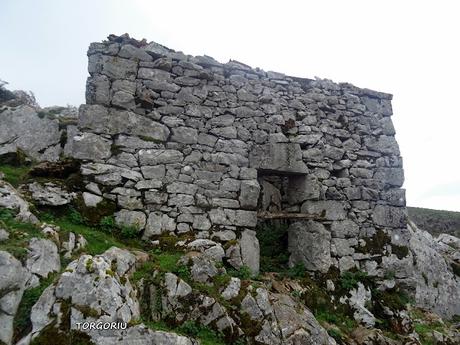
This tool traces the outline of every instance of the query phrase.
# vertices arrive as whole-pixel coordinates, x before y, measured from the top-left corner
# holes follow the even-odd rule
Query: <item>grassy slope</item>
[[[460,238],[460,212],[446,211],[428,209],[422,208],[408,207],[408,212],[410,220],[411,219],[416,223],[418,227],[429,232],[435,236],[441,233],[447,233],[455,236]]]

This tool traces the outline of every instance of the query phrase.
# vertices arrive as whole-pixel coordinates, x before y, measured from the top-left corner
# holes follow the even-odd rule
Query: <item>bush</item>
[[[238,270],[234,269],[230,269],[228,270],[228,274],[231,276],[237,277],[243,280],[247,280],[251,278],[252,277],[252,273],[249,267],[245,265],[244,265]]]
[[[206,345],[217,345],[224,344],[222,334],[219,333],[206,326],[200,324],[195,321],[187,321],[180,325],[177,329],[178,332],[186,335],[199,338],[201,340],[201,344]]]
[[[130,239],[138,237],[139,231],[138,227],[134,226],[122,226],[120,230],[120,237]]]
[[[367,272],[361,271],[351,272],[353,271],[347,271],[340,277],[339,284],[341,288],[345,290],[349,290],[353,289],[357,287],[359,282],[363,282],[367,281],[368,277]]]
[[[69,222],[74,223],[72,224],[80,225],[85,223],[85,221],[83,217],[75,208],[71,207],[70,207],[66,218],[67,218]]]
[[[112,233],[115,228],[116,230],[116,225],[114,216],[112,215],[110,216],[106,216],[101,218],[99,225],[101,230],[108,233]]]
[[[296,265],[288,269],[287,273],[286,271],[286,276],[293,279],[298,278],[303,278],[307,275],[305,266],[301,263],[297,263]]]

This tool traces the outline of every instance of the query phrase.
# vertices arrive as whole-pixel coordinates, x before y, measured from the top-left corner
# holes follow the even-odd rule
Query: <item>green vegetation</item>
[[[445,325],[439,322],[428,322],[426,323],[416,323],[414,327],[415,333],[419,334],[422,345],[433,345],[437,342],[433,339],[432,332],[435,331],[445,334]]]
[[[322,324],[326,323],[331,324],[336,326],[338,328],[329,328],[328,333],[338,341],[342,341],[345,337],[346,334],[349,334],[356,328],[357,324],[355,320],[347,315],[339,311],[325,310],[318,310],[314,317]]]
[[[62,232],[66,233],[71,232],[82,235],[88,242],[86,247],[84,251],[91,255],[101,254],[111,247],[116,246],[122,248],[126,248],[126,244],[113,236],[100,231],[92,227],[82,224],[75,224],[65,218],[56,219],[53,223],[60,226]]]
[[[186,281],[190,281],[190,271],[188,266],[178,262],[184,253],[180,252],[163,252],[159,250],[152,251],[150,257],[152,259],[142,264],[142,266],[136,270],[133,275],[133,281],[138,281],[143,278],[150,279],[154,271],[158,271],[163,273],[170,272],[175,274]]]
[[[287,270],[288,271],[283,272],[283,276],[285,276],[292,279],[300,279],[306,277],[307,273],[305,266],[301,263],[297,263],[292,267]]]
[[[68,213],[66,216],[67,220],[73,224],[79,225],[85,223],[85,221],[83,217],[75,208],[71,207],[69,207]]]
[[[179,266],[177,264],[178,261],[183,254],[184,253],[177,252],[175,253],[163,253],[154,255],[154,260],[158,263],[159,269],[165,272],[173,272],[177,270]]]
[[[20,222],[15,219],[15,212],[11,210],[2,208],[0,211],[0,226],[6,229],[9,233],[9,239],[0,243],[0,249],[9,252],[19,260],[24,261],[27,255],[27,248],[29,240],[33,237],[43,237],[43,235],[36,225]]]
[[[186,321],[181,325],[177,327],[171,327],[167,325],[164,321],[154,322],[144,321],[143,319],[144,324],[149,328],[156,331],[165,331],[174,332],[183,335],[193,337],[199,339],[202,345],[223,345],[227,343],[224,340],[223,335],[216,332],[210,328],[206,326],[200,324],[195,321]]]
[[[99,225],[101,230],[108,233],[111,233],[116,227],[115,219],[113,215],[109,215],[111,216],[105,216],[101,218]]]
[[[257,229],[256,229],[260,247],[260,262],[261,272],[280,272],[286,270],[289,258],[289,254],[287,250],[287,232],[288,224],[280,224],[276,222],[265,222],[258,225]]]
[[[356,248],[356,251],[363,253],[376,254],[381,254],[386,245],[391,244],[391,237],[384,230],[378,229],[376,233],[370,238],[366,238],[364,239],[366,243],[365,246],[360,246]]]
[[[350,290],[355,288],[357,287],[359,282],[363,283],[367,281],[368,277],[367,272],[361,271],[347,271],[340,277],[339,281],[339,285],[342,289],[346,290]]]
[[[56,272],[55,274],[51,274],[46,278],[41,280],[39,286],[27,289],[24,293],[15,316],[13,325],[14,327],[15,339],[19,339],[26,335],[31,329],[30,314],[32,306],[37,302],[39,298],[42,294],[45,289],[52,284],[57,276]]]
[[[335,328],[331,328],[327,330],[327,331],[329,335],[330,336],[334,338],[337,342],[342,343],[344,339],[344,335],[343,334],[339,329]]]
[[[121,237],[126,239],[130,239],[137,238],[139,234],[140,231],[138,227],[134,226],[121,226],[119,232]]]
[[[219,334],[213,330],[194,321],[187,321],[177,328],[178,332],[190,336],[195,337],[199,339],[202,345],[221,345],[225,344],[222,334]]]
[[[0,165],[0,171],[4,173],[5,177],[4,176],[4,180],[8,182],[15,187],[16,187],[24,181],[30,169],[30,167],[24,166],[16,166],[5,164],[4,165]]]
[[[70,207],[57,212],[53,210],[43,210],[40,214],[40,218],[44,221],[60,226],[61,232],[65,233],[72,232],[82,235],[88,242],[87,246],[84,251],[92,255],[100,254],[114,246],[122,248],[132,247],[137,248],[142,248],[146,245],[138,238],[138,229],[133,227],[119,227],[115,226],[115,222],[112,216],[105,217],[101,220],[101,224],[96,226],[90,225],[77,209]]]
[[[418,227],[429,232],[433,235],[436,236],[442,233],[447,233],[455,236],[460,238],[460,212],[449,211],[428,209],[424,208],[408,207],[408,211],[409,217]]]
[[[251,278],[252,277],[252,273],[249,267],[245,265],[243,265],[239,270],[233,269],[235,268],[230,268],[227,270],[229,275],[235,277],[237,277],[243,280],[247,280]]]
[[[379,314],[384,318],[385,314],[382,308],[382,313],[379,313],[379,308],[387,307],[394,311],[402,310],[405,309],[408,304],[413,304],[414,302],[412,298],[407,294],[407,292],[397,287],[385,291],[381,291],[377,289],[372,289],[372,294],[375,302],[374,304],[375,312],[378,316]]]

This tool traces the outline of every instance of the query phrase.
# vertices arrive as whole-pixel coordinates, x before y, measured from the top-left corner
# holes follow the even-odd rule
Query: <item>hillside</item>
[[[410,218],[416,223],[418,227],[429,232],[434,236],[436,236],[442,233],[446,233],[460,238],[460,212],[437,210],[422,208],[412,207],[408,207],[408,213]]]
[[[253,68],[233,60],[224,65],[207,56],[192,57],[146,40],[139,41],[125,36],[110,35],[107,41],[91,43],[88,54],[87,102],[79,107],[38,107],[31,94],[0,89],[0,345],[227,345],[460,345],[460,239],[445,233],[435,238],[407,218],[402,160],[391,119],[391,95],[321,79],[303,79]],[[436,221],[429,228],[443,231]]]

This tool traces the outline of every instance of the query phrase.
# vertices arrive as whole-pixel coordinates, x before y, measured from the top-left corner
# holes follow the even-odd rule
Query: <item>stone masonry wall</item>
[[[231,243],[224,255],[235,268],[245,264],[258,271],[258,245],[254,230],[258,221],[257,213],[293,213],[310,216],[315,219],[292,221],[289,231],[289,247],[292,263],[303,262],[308,269],[326,272],[333,266],[346,270],[356,266],[371,271],[381,265],[381,256],[390,256],[407,244],[402,162],[392,122],[391,95],[324,80],[302,79],[252,68],[236,61],[222,64],[207,56],[191,57],[156,44],[133,40],[127,36],[110,36],[108,41],[91,44],[88,51],[90,75],[87,82],[86,105],[80,106],[78,127],[73,142],[73,155],[84,162],[81,170],[87,181],[88,196],[98,194],[115,201],[119,209],[116,218],[119,223],[138,225],[145,239],[168,233],[194,233],[198,237]]]

